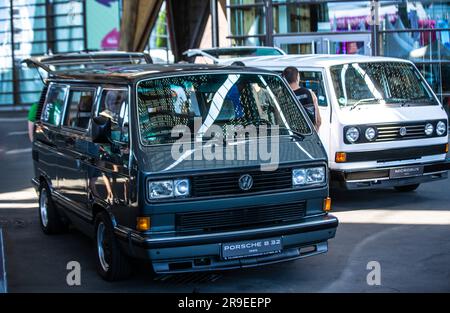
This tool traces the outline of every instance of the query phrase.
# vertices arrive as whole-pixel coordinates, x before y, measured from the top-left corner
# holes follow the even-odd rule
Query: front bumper
[[[417,184],[445,179],[448,177],[448,171],[450,168],[450,158],[445,161],[423,164],[412,164],[379,168],[365,169],[339,170],[331,170],[331,185],[334,187],[342,187],[349,190],[362,189],[366,189],[401,186]],[[424,166],[423,174],[424,175],[400,178],[389,178],[390,169],[415,166],[422,165]]]
[[[305,218],[301,223],[270,227],[226,232],[184,236],[179,236],[156,238],[147,237],[130,230],[122,229],[119,225],[115,229],[115,233],[118,237],[122,248],[134,257],[151,260],[155,273],[174,273],[230,269],[256,266],[292,260],[328,252],[327,240],[334,237],[338,223],[338,219],[330,214]],[[261,256],[227,260],[221,258],[222,243],[229,242],[271,238],[272,237],[281,237],[283,250],[279,253]]]

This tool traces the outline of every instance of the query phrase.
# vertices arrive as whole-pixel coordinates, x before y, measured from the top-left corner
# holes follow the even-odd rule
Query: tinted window
[[[228,126],[237,125],[251,125],[258,126],[262,125],[277,126],[285,133],[290,129],[303,133],[309,133],[310,129],[303,114],[299,109],[296,102],[283,82],[279,77],[274,75],[236,74],[215,74],[189,75],[153,80],[142,81],[138,86],[138,100],[139,124],[142,141],[145,145],[171,143],[177,140],[170,135],[173,127],[181,125],[189,127],[192,133],[203,135],[213,124],[222,128],[225,134]],[[200,129],[194,129],[195,118],[201,118],[203,123]]]
[[[100,105],[99,116],[107,117],[111,119],[112,125],[111,135],[113,140],[123,142],[129,142],[128,129],[129,118],[128,105],[128,92],[125,90],[103,90]]]
[[[67,110],[64,125],[69,127],[82,129],[86,130],[88,128],[94,99],[95,91],[93,90],[71,90],[69,94],[69,98]]]
[[[58,86],[51,86],[47,95],[46,103],[44,108],[42,112],[41,119],[44,122],[57,126],[60,124],[64,106],[66,87]]]
[[[326,95],[324,87],[322,73],[317,71],[301,71],[300,73],[300,77],[301,83],[304,87],[312,90],[316,95],[318,99],[318,102],[319,106],[327,106],[327,102]]]

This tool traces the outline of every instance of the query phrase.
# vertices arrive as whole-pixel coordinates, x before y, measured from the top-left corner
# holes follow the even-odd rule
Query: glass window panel
[[[230,24],[231,30],[231,34],[240,36],[245,35],[252,36],[260,34],[264,34],[266,30],[265,23],[265,12],[264,7],[246,7],[242,8],[230,8],[231,14]]]
[[[109,118],[111,121],[111,136],[113,140],[120,142],[129,142],[129,119],[128,92],[125,90],[103,90],[102,95],[99,112],[98,116],[103,116]]]
[[[67,107],[65,120],[63,125],[70,127],[85,130],[88,128],[91,116],[94,98],[95,90],[71,90],[69,95],[69,99]]]
[[[52,125],[56,126],[60,125],[62,115],[64,107],[66,88],[59,86],[52,86],[49,90],[47,95],[46,102],[45,106],[42,112],[41,120]]]
[[[239,74],[212,74],[183,76],[160,79],[148,80],[138,83],[138,105],[140,134],[144,144],[149,145],[153,144],[172,143],[177,139],[172,136],[172,128],[178,125],[183,125],[189,128],[192,134],[197,134],[201,136],[214,125],[219,126],[225,134],[229,126],[238,125],[252,125],[256,126],[265,125],[276,125],[308,134],[310,130],[305,118],[299,109],[292,95],[279,76],[273,75]],[[197,118],[201,120],[202,125],[198,129],[194,129],[194,123]]]

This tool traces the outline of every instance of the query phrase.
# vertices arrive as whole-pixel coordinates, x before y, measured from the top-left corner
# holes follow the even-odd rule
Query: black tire
[[[412,184],[414,185],[397,186],[393,187],[396,188],[394,189],[400,192],[410,192],[415,190],[421,185],[419,184]]]
[[[67,228],[67,226],[62,219],[52,199],[50,189],[46,183],[42,183],[39,189],[39,195],[38,212],[41,228],[44,233],[49,235],[52,234],[56,234],[64,232]]]
[[[127,256],[121,251],[116,238],[114,234],[112,222],[107,212],[101,212],[96,216],[95,225],[95,247],[97,271],[102,278],[107,281],[116,281],[125,279],[129,277],[131,273],[131,267]]]

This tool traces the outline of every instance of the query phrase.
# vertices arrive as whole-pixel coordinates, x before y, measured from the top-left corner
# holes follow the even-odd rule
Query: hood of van
[[[366,105],[361,105],[352,110],[349,108],[341,108],[338,114],[340,123],[344,125],[358,125],[371,124],[394,123],[421,121],[437,120],[439,119],[446,120],[447,116],[444,110],[439,105],[419,106],[406,106],[402,107],[398,106]]]
[[[268,140],[268,145],[260,144],[259,146],[257,140],[248,140],[237,142],[212,152],[210,145],[206,142],[195,145],[192,143],[182,147],[178,146],[179,150],[175,152],[174,145],[158,145],[142,147],[141,146],[138,159],[140,169],[145,172],[154,173],[187,172],[209,170],[217,170],[231,168],[262,166],[274,170],[279,164],[287,164],[308,163],[327,160],[326,154],[320,141],[316,135],[307,136],[303,141],[295,137],[285,136],[278,136],[278,145],[275,140]],[[238,149],[246,149],[245,157],[239,159],[237,156]],[[256,147],[253,157],[249,154],[249,147]],[[234,157],[231,157],[230,151],[234,151]],[[272,152],[270,147],[274,147]]]

